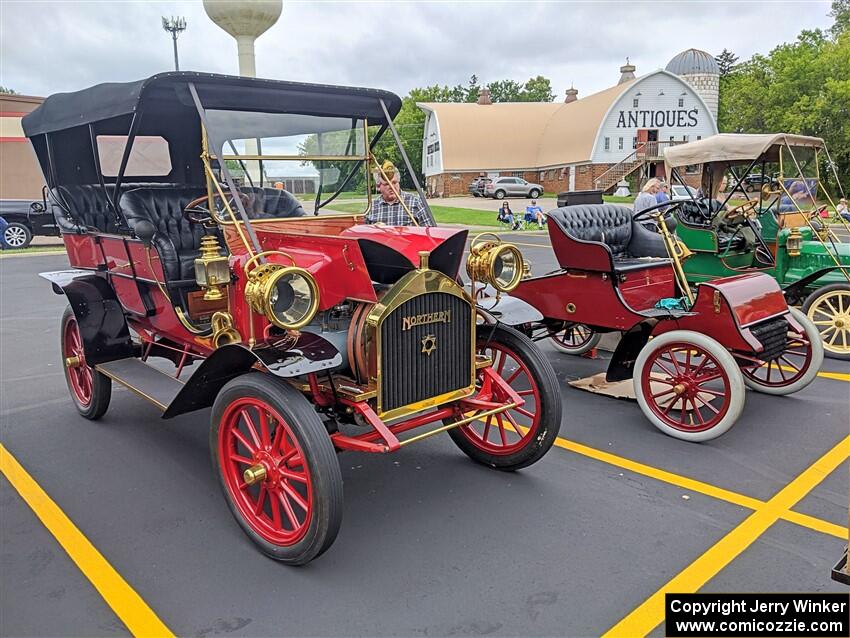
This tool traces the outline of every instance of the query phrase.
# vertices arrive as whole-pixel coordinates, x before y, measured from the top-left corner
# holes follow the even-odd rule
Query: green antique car
[[[839,192],[841,185],[823,140],[819,138],[786,134],[720,134],[706,139],[665,149],[665,163],[671,180],[685,184],[685,177],[702,164],[701,192],[687,201],[675,202],[671,209],[677,220],[676,233],[684,248],[683,268],[691,285],[738,273],[758,271],[770,274],[778,281],[790,304],[798,304],[819,329],[827,356],[850,361],[850,243],[850,226],[838,215],[833,222],[827,214],[834,203],[821,178],[820,165],[830,168]],[[757,167],[765,177],[763,189],[748,194],[743,182]],[[733,192],[745,198],[743,203],[730,205]],[[716,199],[721,192],[727,192],[723,201]]]

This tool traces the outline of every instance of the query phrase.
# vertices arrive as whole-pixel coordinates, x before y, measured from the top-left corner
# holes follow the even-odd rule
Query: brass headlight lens
[[[469,257],[467,259],[467,274],[471,279],[492,285],[500,292],[508,292],[517,287],[523,277],[525,270],[524,260],[518,248],[510,244],[503,244],[500,240],[481,242],[477,238],[471,245]]]
[[[284,267],[278,264],[265,264],[251,271],[245,290],[246,299],[253,310],[266,316],[269,321],[280,328],[294,330],[302,327],[310,322],[317,312],[319,299],[318,287],[312,275],[304,269],[296,267]]]

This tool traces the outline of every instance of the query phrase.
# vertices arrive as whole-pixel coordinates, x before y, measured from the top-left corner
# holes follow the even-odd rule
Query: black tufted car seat
[[[246,208],[249,215],[252,219],[269,218],[284,218],[305,216],[306,212],[303,208],[300,201],[287,191],[282,189],[255,187],[241,187],[240,192],[247,196],[247,203]]]
[[[148,220],[156,226],[157,231],[152,240],[157,249],[167,278],[171,282],[178,280],[190,280],[194,278],[194,259],[199,256],[201,239],[204,235],[204,229],[202,225],[190,222],[184,218],[183,211],[189,202],[208,193],[205,187],[181,185],[167,188],[157,187],[138,188],[123,193],[120,200],[120,208],[132,230],[139,220]]]
[[[632,221],[633,211],[628,207],[612,204],[589,204],[558,208],[549,212],[548,216],[559,230],[571,238],[585,241],[598,242],[606,246],[612,257],[614,270],[619,272],[669,264],[669,260],[665,258],[667,253],[660,235],[644,228],[641,224]],[[561,267],[576,267],[569,263],[561,263]]]
[[[56,187],[50,190],[48,198],[51,209],[61,232],[77,234],[95,232],[114,234],[127,234],[127,229],[122,230],[118,226],[116,216],[108,205],[107,194],[112,197],[114,185],[106,184],[106,190],[99,184],[89,184],[85,185],[65,185]],[[168,183],[131,183],[122,184],[121,189],[122,193],[136,188],[147,187],[163,188],[176,186]]]

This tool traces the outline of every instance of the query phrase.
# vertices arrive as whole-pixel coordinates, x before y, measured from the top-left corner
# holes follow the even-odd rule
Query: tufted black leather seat
[[[176,280],[189,280],[194,278],[194,259],[199,256],[201,239],[204,235],[204,228],[199,224],[189,222],[183,215],[186,205],[193,200],[206,194],[206,187],[181,185],[167,188],[157,187],[138,188],[123,193],[120,200],[120,208],[132,231],[139,220],[151,221],[158,229],[152,240],[159,254],[167,279],[172,282]]]
[[[662,238],[656,233],[645,228],[639,223],[632,220],[633,211],[628,207],[612,204],[589,204],[558,208],[548,213],[548,217],[554,222],[557,228],[571,238],[605,244],[612,255],[614,269],[621,272],[655,266],[669,265],[669,261]],[[560,264],[564,267],[570,267],[570,264]]]
[[[306,212],[303,208],[299,200],[290,193],[282,189],[255,187],[241,187],[240,191],[247,196],[247,212],[252,219],[267,218],[284,218],[305,216]]]

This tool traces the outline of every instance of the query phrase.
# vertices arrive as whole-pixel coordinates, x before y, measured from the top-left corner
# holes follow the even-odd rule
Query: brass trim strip
[[[163,404],[132,385],[124,379],[102,368],[99,365],[94,368],[99,372],[122,385],[136,394],[152,403],[164,411],[166,410],[168,406]]]

